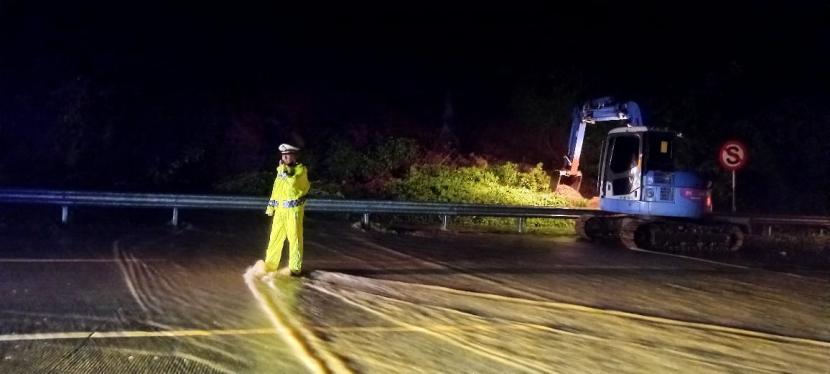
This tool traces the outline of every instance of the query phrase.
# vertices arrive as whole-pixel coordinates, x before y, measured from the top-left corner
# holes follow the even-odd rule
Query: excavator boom
[[[572,113],[571,129],[569,138],[568,153],[565,157],[565,166],[560,172],[560,178],[565,177],[570,180],[570,185],[578,190],[581,183],[581,173],[579,169],[579,162],[584,139],[586,126],[597,122],[616,121],[625,121],[627,126],[643,126],[643,121],[640,109],[637,103],[632,101],[618,102],[610,97],[603,97],[586,102],[580,107],[575,108]]]

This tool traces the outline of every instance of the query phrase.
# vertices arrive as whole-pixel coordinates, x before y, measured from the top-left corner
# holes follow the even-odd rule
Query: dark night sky
[[[579,6],[511,9],[442,6],[381,9],[375,7],[298,9],[274,5],[165,5],[149,2],[53,2],[5,1],[1,30],[6,48],[2,61],[4,69],[13,69],[22,87],[32,83],[26,73],[51,75],[82,74],[120,81],[135,79],[168,87],[186,84],[194,89],[243,89],[271,84],[316,82],[372,91],[391,90],[410,81],[448,85],[487,81],[498,76],[557,67],[573,67],[615,89],[656,90],[667,81],[683,82],[734,60],[755,75],[757,85],[803,83],[816,74],[825,74],[828,6],[796,1],[769,5],[733,5],[697,3],[683,6],[662,3],[630,5],[589,2]]]
[[[688,96],[709,100],[702,113],[725,123],[752,121],[755,114],[770,111],[784,99],[811,100],[812,106],[829,99],[830,5],[826,2],[797,0],[784,2],[617,2],[586,1],[575,4],[519,7],[515,1],[499,4],[430,5],[420,2],[403,5],[314,5],[299,9],[294,5],[230,2],[219,4],[140,1],[44,1],[0,0],[0,131],[6,148],[28,131],[31,139],[0,159],[0,167],[12,165],[28,153],[44,153],[37,137],[55,126],[54,113],[72,113],[74,81],[89,83],[99,106],[83,106],[85,119],[97,131],[108,133],[107,126],[123,126],[122,134],[138,138],[141,132],[159,133],[169,145],[150,138],[126,145],[104,139],[95,140],[123,153],[123,147],[135,147],[135,157],[142,158],[141,147],[151,147],[154,154],[175,159],[175,150],[205,123],[204,113],[221,108],[234,121],[254,116],[264,123],[278,111],[304,113],[304,105],[329,127],[363,121],[384,112],[388,118],[411,118],[428,133],[439,125],[445,92],[453,91],[460,135],[477,135],[477,123],[514,121],[516,114],[510,104],[517,87],[576,81],[574,95],[580,99],[610,95],[646,103],[646,113],[687,108]],[[283,115],[282,123],[300,122],[297,116]],[[262,147],[283,140],[272,134]],[[33,156],[25,161],[43,164],[43,157]],[[97,163],[90,170],[114,171]]]

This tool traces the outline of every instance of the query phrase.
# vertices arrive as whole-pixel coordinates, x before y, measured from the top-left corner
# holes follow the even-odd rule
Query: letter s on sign
[[[747,149],[745,145],[739,141],[731,140],[726,142],[721,146],[718,157],[719,162],[723,168],[729,171],[733,171],[742,168],[747,163]]]
[[[734,165],[740,164],[742,160],[741,153],[739,146],[733,144],[726,147],[726,152],[727,156],[726,163]]]

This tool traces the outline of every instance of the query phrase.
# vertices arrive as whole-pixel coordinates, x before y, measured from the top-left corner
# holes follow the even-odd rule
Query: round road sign
[[[723,168],[729,171],[734,171],[740,169],[746,165],[748,153],[747,152],[747,148],[742,142],[735,140],[731,140],[724,143],[720,148],[718,160]]]

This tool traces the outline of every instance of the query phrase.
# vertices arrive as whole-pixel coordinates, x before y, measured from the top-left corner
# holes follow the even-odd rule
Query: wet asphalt
[[[598,335],[585,326],[607,323],[620,335],[649,334],[644,328],[667,333],[667,341],[719,335],[712,344],[728,347],[754,339],[802,354],[768,363],[751,355],[722,355],[705,364],[708,371],[830,372],[830,364],[815,357],[830,356],[830,277],[826,271],[772,271],[756,261],[727,258],[705,259],[625,250],[613,245],[583,242],[568,236],[492,234],[459,230],[441,233],[432,226],[402,233],[356,230],[348,218],[309,216],[306,224],[304,277],[244,277],[247,270],[263,253],[269,222],[255,213],[193,215],[174,228],[155,217],[136,221],[119,216],[86,220],[82,215],[66,227],[39,216],[6,222],[0,229],[0,372],[86,373],[91,372],[317,372],[554,371],[564,372],[661,370],[704,362],[714,355],[683,346],[681,358],[657,355],[654,362],[633,367],[610,356],[565,362],[547,360],[549,336],[515,335],[530,359],[516,360],[497,343],[512,336],[509,332],[492,341],[485,339],[493,328],[525,329],[533,326],[576,334],[580,338]],[[530,322],[521,305],[541,306],[554,317]],[[637,343],[638,354],[649,351],[649,344]],[[587,348],[571,353],[588,357],[594,352]]]

